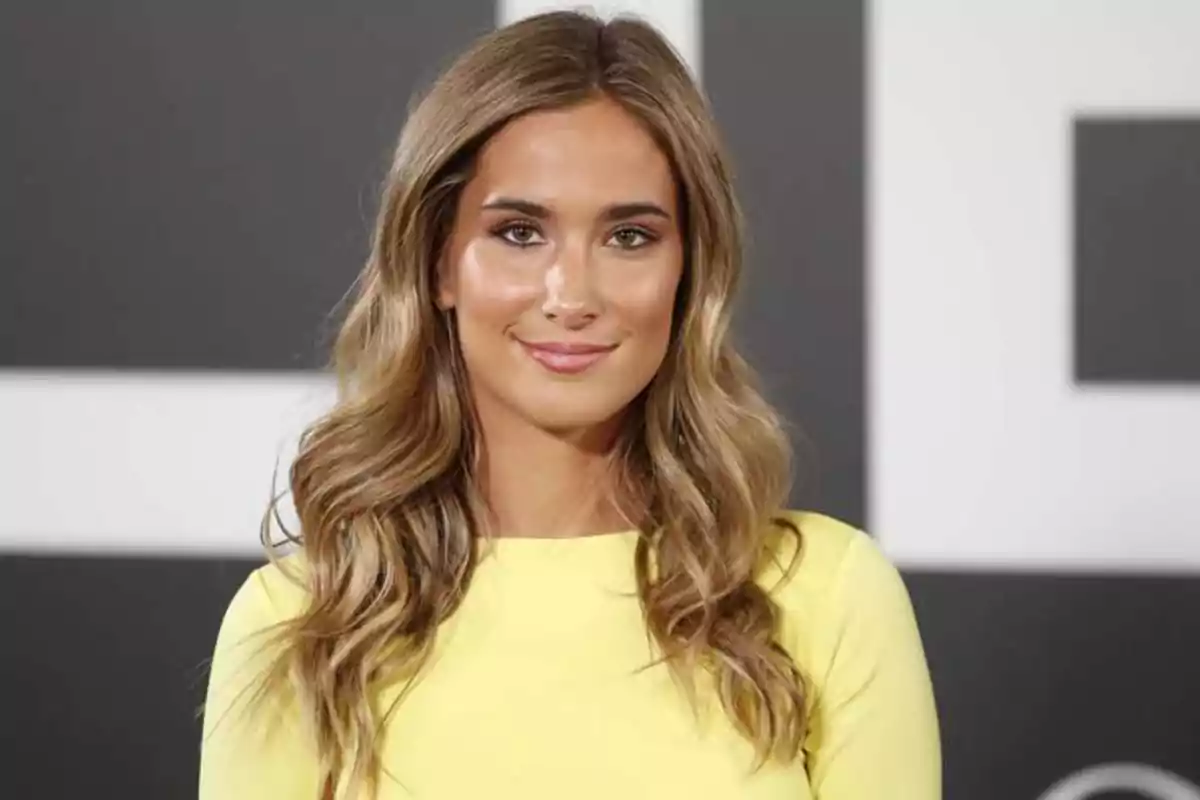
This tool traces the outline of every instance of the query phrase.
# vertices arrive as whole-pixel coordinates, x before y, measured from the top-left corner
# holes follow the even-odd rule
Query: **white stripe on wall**
[[[284,486],[300,428],[333,400],[332,384],[321,376],[200,373],[40,373],[0,371],[0,487],[0,551],[149,552],[258,553],[258,526],[267,505],[276,457],[280,459],[280,486]]]
[[[626,13],[638,16],[656,26],[671,42],[688,64],[694,75],[699,76],[701,65],[701,17],[700,0],[603,0],[599,2],[585,3],[548,0],[498,0],[499,24],[505,24],[547,10],[576,8],[590,10],[606,18],[619,13]]]
[[[1200,392],[1184,389],[1083,389],[1072,387],[1070,119],[1079,112],[1196,112],[1200,106],[1200,3],[1184,0],[1113,4],[1087,2],[954,4],[935,0],[878,0],[871,15],[869,169],[870,396],[872,523],[890,553],[903,564],[937,567],[1200,570]]]

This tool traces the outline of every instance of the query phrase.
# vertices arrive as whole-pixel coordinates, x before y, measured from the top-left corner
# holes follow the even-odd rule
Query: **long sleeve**
[[[271,697],[251,713],[247,703],[269,661],[262,650],[262,631],[282,618],[267,589],[265,573],[274,567],[265,567],[250,575],[235,595],[225,613],[212,658],[205,709],[200,763],[199,800],[317,800],[315,759],[302,734],[298,718],[285,698]]]
[[[816,699],[814,733],[807,756],[811,784],[816,800],[875,800],[882,797],[906,800],[938,800],[941,796],[941,759],[939,729],[931,680],[911,601],[899,573],[870,538],[859,533],[849,545],[839,571],[830,588],[827,605],[836,621],[832,658]]]

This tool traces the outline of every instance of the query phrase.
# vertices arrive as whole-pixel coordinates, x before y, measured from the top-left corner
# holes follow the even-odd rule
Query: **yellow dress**
[[[868,535],[828,517],[795,511],[789,515],[804,534],[803,556],[788,580],[763,575],[784,613],[783,643],[812,682],[810,728],[803,759],[788,765],[772,763],[752,773],[753,753],[710,696],[697,717],[663,665],[634,673],[653,657],[633,591],[632,556],[636,531],[568,539],[501,539],[481,562],[462,606],[440,631],[433,664],[393,714],[384,733],[384,766],[379,800],[475,800],[480,797],[531,800],[937,800],[941,791],[940,743],[932,686],[911,603],[899,574]],[[299,610],[304,593],[273,565],[255,570],[233,598],[222,624],[211,667],[200,774],[200,800],[317,800],[315,757],[298,720],[282,707],[284,724],[264,726],[252,715],[224,714],[259,668],[244,637]]]

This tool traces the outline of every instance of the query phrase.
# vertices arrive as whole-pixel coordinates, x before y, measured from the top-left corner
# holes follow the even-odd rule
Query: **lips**
[[[563,374],[576,374],[585,371],[600,361],[615,349],[616,345],[572,342],[529,342],[518,340],[528,355],[542,366],[553,372]]]

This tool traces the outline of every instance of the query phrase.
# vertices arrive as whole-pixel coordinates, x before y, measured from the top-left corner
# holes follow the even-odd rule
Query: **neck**
[[[628,526],[611,500],[611,482],[609,469],[617,428],[615,422],[592,429],[565,434],[546,431],[524,421],[509,418],[502,424],[483,424],[484,441],[479,466],[482,489],[490,510],[492,535],[527,538],[569,538],[621,530]]]

